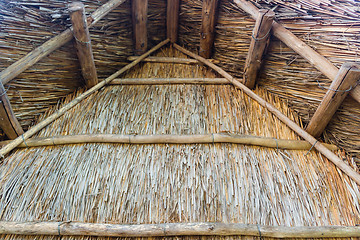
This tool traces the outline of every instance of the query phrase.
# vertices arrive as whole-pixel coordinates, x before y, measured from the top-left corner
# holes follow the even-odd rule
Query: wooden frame
[[[212,54],[213,47],[214,41],[214,36],[216,21],[216,14],[217,10],[218,0],[203,0],[202,11],[202,21],[200,33],[200,44],[199,55],[205,58],[210,58]]]

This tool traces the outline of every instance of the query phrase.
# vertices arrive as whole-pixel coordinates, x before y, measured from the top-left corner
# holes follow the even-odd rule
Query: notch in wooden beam
[[[69,9],[70,17],[73,28],[73,34],[76,41],[77,54],[78,56],[82,71],[82,74],[85,80],[86,85],[89,89],[94,86],[98,83],[98,79],[95,65],[94,60],[89,32],[88,27],[86,22],[85,9],[83,3],[79,2],[74,2],[69,4]]]
[[[307,132],[315,137],[319,137],[322,133],[341,104],[350,91],[356,84],[356,83],[360,78],[360,65],[355,63],[349,62],[351,63],[344,63],[341,67],[336,77],[330,86],[322,101],[318,107],[306,129]]]
[[[169,41],[172,43],[176,43],[178,38],[178,28],[179,16],[180,0],[167,0],[167,38],[171,40]]]
[[[248,88],[254,88],[256,80],[261,67],[262,60],[268,44],[269,40],[270,33],[273,21],[275,14],[272,10],[260,9],[259,12],[252,35],[251,41],[248,53],[246,60],[244,69],[243,82]]]
[[[205,58],[210,58],[212,54],[212,52],[214,41],[214,36],[216,21],[216,13],[218,2],[218,0],[203,0],[202,11],[202,22],[200,36],[200,46],[199,55]]]
[[[14,139],[23,134],[24,132],[20,124],[16,118],[7,95],[5,89],[3,85],[0,80],[0,126],[9,139]]]
[[[134,51],[135,55],[140,55],[146,52],[147,48],[147,18],[148,4],[148,0],[132,0],[132,19],[133,29],[134,47]]]

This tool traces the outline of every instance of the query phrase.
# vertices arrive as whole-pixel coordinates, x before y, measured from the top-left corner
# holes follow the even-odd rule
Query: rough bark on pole
[[[9,139],[14,139],[24,133],[23,130],[14,113],[4,87],[2,83],[0,81],[0,128],[2,129]]]
[[[267,47],[270,35],[272,25],[275,14],[272,10],[261,9],[258,16],[256,20],[255,26],[253,31],[250,45],[244,68],[243,83],[249,88],[254,88],[256,80],[261,67],[263,57]]]
[[[148,4],[148,0],[132,0],[132,18],[133,30],[134,48],[134,52],[136,55],[140,55],[147,51],[147,18]]]
[[[202,62],[214,70],[227,79],[235,86],[242,90],[243,92],[256,101],[262,106],[269,110],[273,114],[280,120],[311,144],[315,148],[332,162],[355,182],[360,186],[360,174],[347,164],[343,161],[335,154],[328,149],[322,144],[317,141],[317,140],[284,114],[275,107],[266,101],[244,85],[238,81],[234,78],[228,73],[221,68],[212,63],[198,55],[187,50],[177,44],[173,44],[174,47],[180,51]]]
[[[218,0],[203,0],[202,11],[202,21],[200,33],[200,44],[199,55],[205,58],[209,58],[211,57],[214,41],[214,36],[216,21],[216,14],[217,10]]]
[[[330,86],[322,101],[318,107],[306,129],[307,132],[315,137],[319,137],[325,129],[328,124],[335,113],[349,92],[356,84],[356,82],[360,80],[360,65],[355,63],[344,63],[341,67],[335,79]]]
[[[176,43],[178,38],[178,28],[179,16],[180,0],[167,0],[167,38],[171,40],[169,41],[172,43]]]
[[[331,80],[334,80],[338,72],[338,68],[334,65],[327,59],[323,56],[318,53],[313,49],[280,24],[274,21],[272,28],[273,35],[276,37],[304,58],[317,69]],[[255,20],[257,16],[259,11],[257,7],[253,5],[250,1],[244,0],[234,0],[235,3],[246,12]],[[349,93],[356,101],[360,103],[360,86],[358,86]]]
[[[22,137],[18,137],[2,148],[0,150],[0,157],[3,157],[20,144],[24,141],[32,136],[39,131],[64,114],[70,109],[77,105],[80,102],[92,94],[97,91],[116,78],[123,73],[127,71],[138,64],[141,60],[145,58],[149,55],[168,43],[169,42],[168,38],[155,46],[144,54],[140,56],[137,60],[127,65],[90,89],[83,93],[61,108],[59,110],[29,129],[29,130],[22,135]]]
[[[73,36],[72,31],[68,28],[63,32],[47,41],[43,44],[32,51],[25,56],[8,67],[0,73],[0,79],[4,85],[13,79],[21,73],[30,67],[55,50],[59,48],[71,40]],[[90,15],[87,19],[88,26],[91,27],[97,22],[105,16],[112,10],[124,2],[126,0],[110,0],[105,4],[100,7]]]
[[[85,10],[84,4],[80,2],[74,2],[70,4],[68,9],[70,14],[71,21],[73,28],[73,33],[76,43],[77,53],[81,68],[83,77],[85,81],[86,87],[90,88],[94,86],[98,83],[97,71],[96,70],[91,43],[90,35],[86,21]]]

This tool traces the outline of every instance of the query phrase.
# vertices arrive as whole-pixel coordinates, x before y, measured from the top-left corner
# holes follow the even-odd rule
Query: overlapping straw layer
[[[0,167],[0,220],[15,221],[70,221],[112,223],[148,223],[214,221],[293,226],[352,225],[360,224],[359,187],[315,151],[288,151],[231,144],[200,144],[184,145],[168,144],[146,145],[108,144],[79,144],[63,146],[33,148],[18,150],[8,157]],[[38,136],[50,136],[62,134],[104,133],[129,134],[195,134],[228,132],[291,139],[299,139],[294,133],[266,110],[231,86],[207,85],[142,85],[136,86],[122,85],[107,87],[88,98],[39,133]],[[129,73],[125,77],[216,77],[213,73],[198,65],[180,65],[147,63]],[[282,102],[268,94],[265,90],[259,88],[257,92],[279,108],[291,118],[301,124],[294,113]],[[185,57],[171,50],[163,50],[158,55]],[[242,237],[205,237],[209,239],[245,239]],[[24,239],[18,236],[6,236],[6,239]],[[57,239],[57,237],[37,237],[37,239]],[[53,107],[43,118],[57,109]],[[79,237],[61,239],[93,239]],[[66,102],[70,101],[76,95],[67,97]],[[198,239],[198,237],[187,237],[182,239]]]

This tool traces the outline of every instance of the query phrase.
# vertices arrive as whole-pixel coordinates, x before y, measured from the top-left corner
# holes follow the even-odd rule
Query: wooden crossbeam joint
[[[180,0],[167,0],[167,38],[171,40],[169,41],[172,43],[176,43],[178,38],[178,28],[179,16]]]
[[[132,17],[133,31],[134,47],[134,51],[135,55],[140,55],[147,51],[147,18],[148,4],[148,0],[132,0]]]
[[[218,2],[218,0],[205,0],[203,1],[202,10],[202,21],[200,35],[200,44],[199,55],[205,58],[209,58],[211,57],[214,41],[214,37],[216,21],[216,14]]]
[[[269,42],[271,29],[275,13],[271,10],[264,9],[260,9],[259,12],[252,35],[251,41],[249,49],[244,68],[243,83],[245,85],[249,88],[254,88],[256,80],[261,67],[263,57],[266,50]]]
[[[359,81],[360,77],[360,65],[356,63],[349,62],[342,65],[337,75],[332,83],[329,88],[322,101],[318,107],[306,129],[306,131],[315,137],[319,137],[322,133],[341,104],[350,91],[355,86],[357,81]]]
[[[76,43],[77,54],[79,59],[83,76],[87,87],[93,87],[98,83],[98,79],[93,55],[90,36],[86,20],[84,4],[80,2],[74,2],[69,4],[69,8],[68,9],[70,14],[70,18],[73,28],[73,33]]]
[[[14,139],[24,133],[22,128],[20,124],[16,118],[12,108],[5,89],[3,85],[0,80],[0,126],[1,128],[8,137],[10,139]]]

